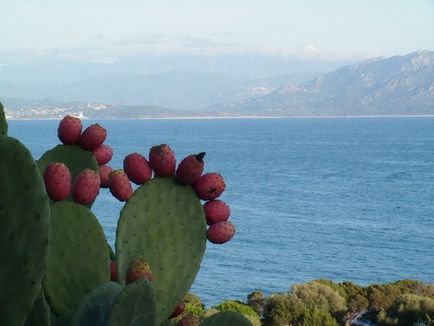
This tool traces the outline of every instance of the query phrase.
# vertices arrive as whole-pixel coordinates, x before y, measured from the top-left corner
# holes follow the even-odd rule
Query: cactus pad
[[[124,285],[126,272],[130,262],[135,259],[143,259],[150,264],[153,276],[152,284],[155,292],[157,309],[157,323],[161,324],[170,316],[174,308],[181,300],[190,288],[200,267],[206,244],[206,229],[205,218],[202,205],[191,187],[177,184],[173,178],[156,178],[139,187],[125,205],[121,212],[117,230],[116,249],[119,282]]]
[[[98,164],[92,152],[87,151],[83,149],[76,145],[57,145],[57,146],[43,154],[41,158],[38,161],[38,165],[42,175],[43,174],[48,164],[55,162],[60,162],[65,164],[69,168],[73,180],[82,171],[86,169],[90,169],[98,172]]]
[[[27,315],[30,311],[35,300],[40,292],[40,285],[48,255],[50,216],[49,201],[45,191],[44,182],[30,153],[18,140],[5,136],[0,136],[0,260],[1,264],[0,273],[0,325],[4,326],[13,325],[23,325]]]
[[[252,324],[246,317],[239,313],[232,311],[221,311],[205,319],[201,324],[203,326],[223,326],[221,325],[230,326],[252,326]]]
[[[116,297],[121,291],[122,289],[118,283],[110,282],[102,285],[88,293],[74,312],[73,323],[82,326],[106,326],[110,309]]]
[[[2,104],[0,101],[0,136],[5,135],[7,135],[8,130],[8,126],[6,120],[4,112],[4,109]]]
[[[50,326],[50,309],[46,301],[42,287],[40,293],[35,301],[32,309],[28,316],[24,326]]]
[[[149,326],[156,326],[155,299],[153,289],[150,283],[146,279],[142,279],[128,285],[118,294],[113,303],[109,313],[108,326],[122,326],[126,325],[133,326],[140,326],[144,325]]]
[[[50,255],[47,266],[46,275],[43,282],[46,297],[54,313],[61,314],[76,307],[82,298],[93,289],[110,280],[110,263],[108,245],[101,226],[96,218],[87,207],[75,203],[63,201],[50,204],[52,220],[51,227]]]

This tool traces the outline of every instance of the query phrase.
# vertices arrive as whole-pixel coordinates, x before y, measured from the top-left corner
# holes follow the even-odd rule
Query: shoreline
[[[190,116],[180,117],[176,116],[160,117],[151,117],[129,118],[99,118],[101,120],[120,120],[118,121],[127,120],[225,120],[248,119],[317,119],[361,119],[366,118],[370,119],[381,118],[434,118],[434,114],[430,115],[368,115],[346,116]],[[7,121],[21,121],[44,120],[58,120],[61,118],[19,118],[7,117]],[[81,117],[82,120],[93,120],[98,118],[96,118]]]

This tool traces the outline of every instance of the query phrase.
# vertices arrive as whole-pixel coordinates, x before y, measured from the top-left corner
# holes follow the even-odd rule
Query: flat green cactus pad
[[[121,212],[117,230],[116,249],[118,268],[118,279],[121,284],[125,283],[126,271],[130,262],[135,259],[144,259],[150,264],[153,276],[152,284],[155,292],[157,309],[157,323],[160,324],[167,320],[175,308],[190,288],[200,267],[206,244],[206,224],[202,205],[191,187],[177,184],[173,178],[156,178],[139,187],[125,205]]]
[[[30,153],[18,140],[5,136],[0,136],[0,260],[1,264],[0,271],[0,325],[5,326],[23,325],[29,312],[40,291],[40,285],[43,275],[48,255],[50,219],[49,201],[45,189],[44,182]]]
[[[44,293],[42,287],[40,293],[34,303],[33,307],[26,320],[24,326],[50,326],[50,309],[46,301]]]
[[[110,280],[110,261],[107,242],[101,226],[91,211],[85,206],[71,202],[64,201],[50,204],[52,218],[50,255],[47,266],[46,275],[43,281],[46,298],[55,314],[62,314],[76,307],[87,293]]]
[[[112,304],[116,297],[122,290],[121,286],[117,283],[113,282],[108,282],[91,291],[91,292],[87,294],[73,313],[73,317],[70,317],[68,321],[68,325],[87,326],[106,326],[107,324],[109,314]]]
[[[8,130],[8,126],[6,120],[4,112],[4,109],[2,104],[0,101],[0,136],[5,135],[7,135]]]
[[[252,324],[246,317],[239,313],[231,311],[222,311],[211,316],[205,319],[201,324],[203,326],[223,326],[221,325],[230,326],[252,326]]]
[[[79,173],[85,169],[90,169],[98,172],[98,164],[92,152],[84,150],[80,147],[76,145],[57,145],[57,146],[43,154],[41,158],[38,161],[38,165],[42,175],[43,174],[48,164],[55,162],[60,162],[65,164],[69,169],[71,173],[73,180]]]
[[[128,285],[118,294],[113,303],[110,311],[107,326],[122,326],[126,325],[133,326],[156,326],[155,300],[153,288],[149,282],[145,279],[141,279]]]

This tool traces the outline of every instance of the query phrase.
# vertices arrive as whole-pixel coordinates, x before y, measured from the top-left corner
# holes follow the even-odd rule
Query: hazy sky
[[[81,59],[102,60],[145,53],[191,53],[195,54],[248,53],[292,54],[334,59],[402,54],[421,49],[434,50],[434,0],[338,0],[332,1],[308,0],[290,1],[276,0],[250,1],[164,0],[149,1],[129,0],[37,0],[0,0],[0,58],[4,59],[46,55],[51,55]]]

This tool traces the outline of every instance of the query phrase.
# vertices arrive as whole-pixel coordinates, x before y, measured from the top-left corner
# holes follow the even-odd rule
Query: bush
[[[367,296],[369,300],[370,307],[377,310],[382,310],[380,309],[388,310],[401,295],[412,294],[429,297],[434,297],[434,285],[427,285],[415,280],[402,280],[393,283],[381,285],[376,284],[372,285],[367,288]]]
[[[253,326],[259,326],[261,325],[260,320],[260,318],[258,314],[253,308],[246,304],[239,301],[229,300],[213,307],[211,308],[220,311],[234,311],[240,313],[246,317],[252,322]]]
[[[297,320],[304,310],[304,304],[298,300],[295,300],[294,297],[290,296],[287,294],[273,294],[266,300],[266,304],[264,308],[263,319],[263,325],[270,326],[293,325]]]
[[[172,320],[175,324],[176,323],[181,319],[188,314],[192,314],[198,317],[202,317],[203,316],[205,312],[204,307],[205,309],[205,305],[203,304],[198,296],[192,293],[187,293],[185,297],[184,297],[182,301],[184,305],[184,310],[182,314]]]
[[[386,284],[382,285],[375,284],[368,286],[367,291],[367,295],[369,302],[369,307],[375,310],[379,311],[384,309],[385,310],[389,309],[401,294],[401,289],[390,284]]]
[[[331,316],[331,314],[325,311],[313,308],[314,309],[310,308],[304,310],[297,323],[297,326],[338,326],[338,324],[335,319]]]
[[[434,299],[429,297],[416,295],[417,294],[405,294],[400,296],[389,309],[380,313],[377,320],[380,324],[385,326],[392,325],[404,326],[411,325],[419,321],[423,321],[427,325],[434,325]]]
[[[247,298],[247,304],[254,309],[259,316],[262,316],[264,311],[266,299],[262,293],[263,292],[258,291],[254,291],[248,295]]]
[[[334,281],[328,279],[320,278],[322,279],[317,279],[310,282],[308,283],[317,283],[325,285],[329,287],[343,297],[346,298],[346,291],[340,285],[340,284],[334,282]]]
[[[345,294],[347,308],[350,313],[359,312],[365,310],[369,307],[369,302],[367,298],[367,292],[365,288],[356,284],[351,282],[346,281],[339,284],[339,285]]]
[[[317,308],[317,309],[332,313],[332,314],[345,312],[347,309],[344,297],[339,294],[339,293],[328,286],[317,282],[310,282],[312,283],[294,285],[290,295],[302,303],[309,308]]]

